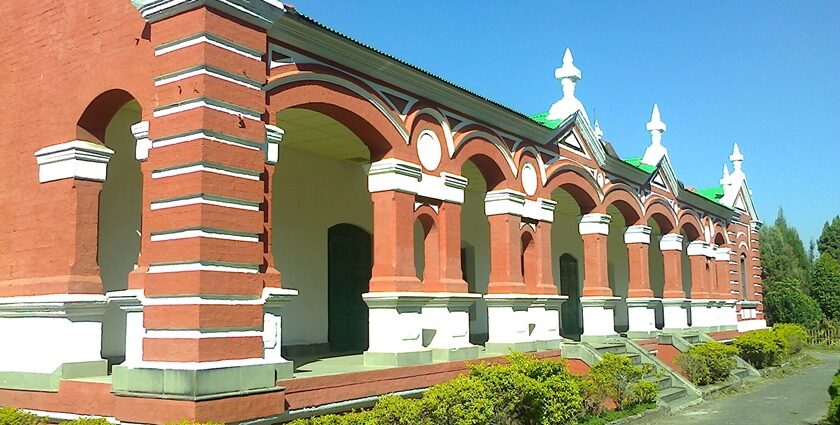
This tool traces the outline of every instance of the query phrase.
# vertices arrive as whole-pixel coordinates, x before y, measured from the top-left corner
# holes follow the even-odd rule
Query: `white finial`
[[[604,133],[600,126],[599,122],[596,118],[595,124],[593,129],[595,135],[598,140],[602,140],[603,138]]]
[[[650,121],[646,125],[646,129],[651,135],[651,145],[646,149],[644,157],[642,159],[642,163],[653,166],[657,165],[663,156],[667,155],[667,150],[661,143],[662,134],[666,131],[667,127],[665,123],[661,119],[660,112],[657,104],[654,103]]]
[[[733,148],[733,153],[729,157],[730,161],[732,161],[734,166],[735,172],[740,172],[742,164],[744,158],[740,151],[740,150],[738,145],[736,141]]]
[[[552,105],[546,118],[549,120],[563,120],[579,110],[588,121],[588,117],[582,103],[576,98],[575,94],[576,82],[581,79],[582,75],[581,70],[574,65],[571,51],[567,47],[563,59],[563,65],[555,70],[555,77],[560,81],[563,91],[563,98]]]
[[[730,174],[729,169],[727,164],[724,164],[723,167],[722,177],[719,182],[720,182],[720,184],[725,186],[729,184],[730,184]]]

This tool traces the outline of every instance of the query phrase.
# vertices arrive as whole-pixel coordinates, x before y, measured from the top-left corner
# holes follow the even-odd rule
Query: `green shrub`
[[[58,424],[60,425],[111,425],[111,423],[104,418],[84,417],[68,421],[63,421]]]
[[[829,254],[822,254],[817,259],[812,267],[811,272],[810,294],[817,303],[825,316],[830,319],[835,320],[840,319],[840,263]]]
[[[630,405],[632,400],[632,385],[640,380],[646,374],[651,371],[651,366],[647,365],[637,367],[633,365],[631,361],[628,357],[617,355],[610,353],[606,353],[591,369],[586,379],[592,380],[595,386],[603,387],[606,396],[614,402],[619,411]]]
[[[631,386],[631,404],[634,406],[655,403],[657,402],[658,394],[658,384],[650,381],[638,381]]]
[[[773,325],[773,331],[782,340],[786,355],[793,355],[798,353],[806,346],[808,339],[808,335],[806,330],[803,326],[796,324],[777,323]]]
[[[836,425],[840,424],[840,397],[836,397],[831,399],[827,415],[825,422],[829,424]]]
[[[782,341],[776,333],[769,329],[763,329],[742,334],[735,338],[734,343],[739,351],[739,355],[745,360],[757,368],[762,368],[778,363],[784,353],[784,345]]]
[[[8,407],[0,407],[0,424],[7,425],[44,425],[48,423],[46,418],[40,417],[34,414]]]
[[[462,375],[451,381],[431,387],[423,396],[420,416],[431,424],[476,425],[489,423],[494,416],[495,406],[492,393],[484,383],[474,377]]]
[[[725,380],[729,375],[731,370],[735,367],[736,363],[734,356],[738,354],[738,350],[734,347],[714,341],[710,341],[702,344],[690,347],[687,352],[679,355],[676,359],[676,363],[683,371],[687,378],[697,385],[708,385]]]
[[[792,323],[810,327],[816,326],[823,318],[823,314],[817,301],[801,289],[801,285],[795,281],[788,280],[769,285],[764,294],[764,305],[768,320],[772,323]]]

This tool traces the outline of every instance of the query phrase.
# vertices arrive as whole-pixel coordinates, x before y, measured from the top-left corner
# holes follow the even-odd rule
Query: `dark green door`
[[[356,351],[366,349],[368,344],[368,309],[362,298],[362,294],[367,292],[371,276],[372,258],[371,236],[363,229],[350,224],[337,224],[328,230],[328,337],[331,351]]]
[[[562,330],[562,336],[575,340],[579,340],[583,330],[582,325],[582,312],[580,304],[580,286],[578,270],[578,262],[576,258],[567,253],[560,256],[560,271],[561,295],[569,296],[567,300],[563,303],[561,308]]]

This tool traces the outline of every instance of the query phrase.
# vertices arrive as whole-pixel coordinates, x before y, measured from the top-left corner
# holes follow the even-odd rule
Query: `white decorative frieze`
[[[97,181],[104,181],[106,177],[108,160],[113,156],[114,151],[102,145],[80,140],[76,140],[68,142],[45,147],[35,152],[35,156],[39,167],[39,181],[42,183],[70,178]]]
[[[660,251],[682,251],[683,247],[683,236],[679,234],[667,234],[663,235],[660,241]]]

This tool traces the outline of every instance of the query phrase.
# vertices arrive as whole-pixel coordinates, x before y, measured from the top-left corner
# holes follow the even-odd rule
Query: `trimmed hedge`
[[[685,353],[679,355],[676,359],[676,363],[682,370],[688,379],[696,385],[708,385],[726,380],[730,376],[730,371],[737,365],[734,356],[738,355],[738,349],[716,341],[710,341],[699,345],[693,346]]]
[[[40,417],[36,415],[16,409],[7,407],[0,407],[0,424],[7,425],[44,425],[48,423],[46,418]]]
[[[764,329],[750,332],[737,336],[734,340],[734,344],[738,349],[741,357],[755,367],[760,369],[767,366],[776,365],[781,360],[785,353],[785,347],[784,343],[777,333],[770,329]]]
[[[831,400],[825,420],[825,423],[833,425],[840,425],[840,370],[838,370],[833,377],[832,382],[828,390]]]
[[[654,383],[640,380],[650,369],[632,365],[629,358],[608,354],[594,366],[587,376],[581,378],[570,373],[563,359],[545,360],[519,353],[507,356],[508,364],[492,364],[482,363],[469,365],[469,373],[448,382],[433,386],[420,399],[404,399],[391,395],[382,397],[371,410],[361,411],[340,415],[329,415],[293,421],[291,425],[415,425],[456,424],[460,425],[483,424],[525,424],[534,425],[573,424],[598,418],[604,415],[607,403],[611,401],[619,408],[644,410],[655,405],[659,387]]]

